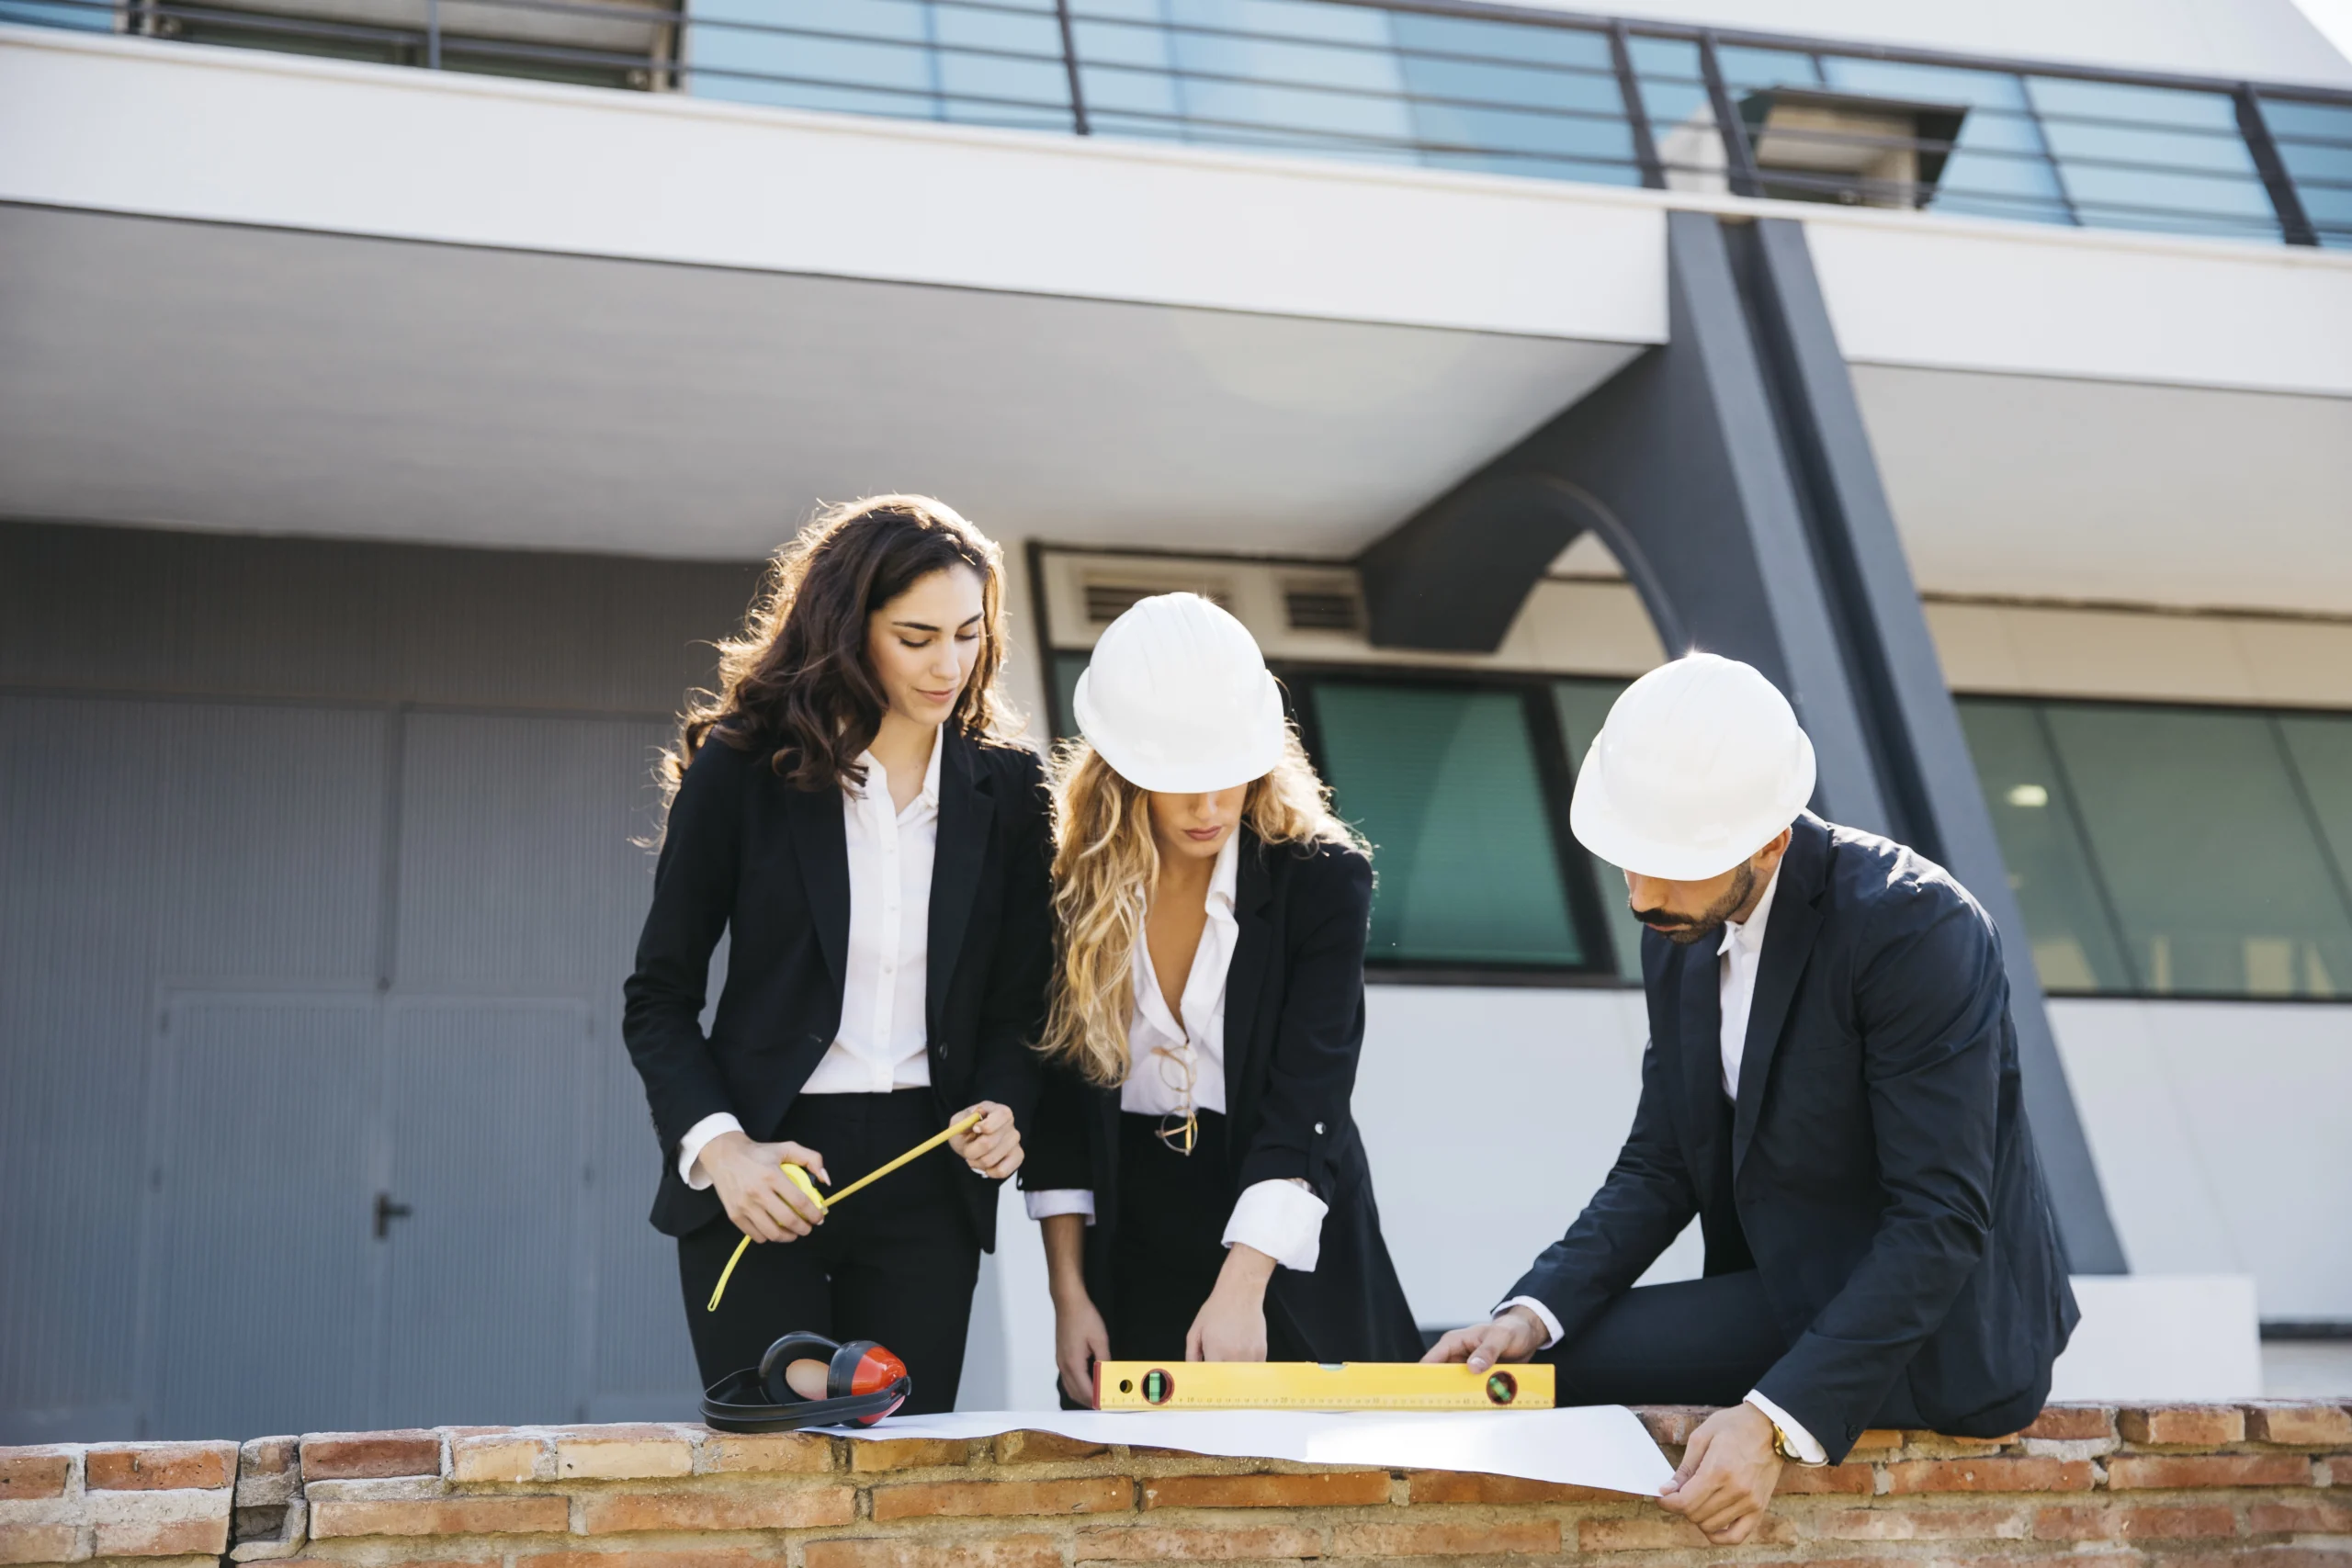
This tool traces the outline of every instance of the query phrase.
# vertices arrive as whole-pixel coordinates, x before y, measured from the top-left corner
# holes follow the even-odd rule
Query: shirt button
[[[1314,1124],[1313,1130],[1316,1134],[1320,1135],[1324,1134],[1325,1131],[1325,1124],[1319,1122]]]

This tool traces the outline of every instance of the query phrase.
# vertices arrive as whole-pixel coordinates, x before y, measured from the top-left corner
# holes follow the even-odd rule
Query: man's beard
[[[1637,919],[1678,945],[1693,945],[1722,929],[1731,915],[1750,898],[1756,885],[1756,872],[1752,862],[1745,862],[1739,866],[1732,885],[1722,897],[1696,917],[1670,915],[1658,911],[1632,910]]]

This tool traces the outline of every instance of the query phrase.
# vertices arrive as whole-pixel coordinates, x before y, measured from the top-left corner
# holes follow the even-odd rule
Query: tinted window
[[[2284,165],[2294,183],[2302,206],[2323,245],[2352,246],[2352,106],[2265,97],[2260,107]]]
[[[1554,695],[1571,775],[1580,771],[1612,704],[1629,682],[1619,680],[1572,679],[1555,682]],[[1602,863],[1591,866],[1619,976],[1633,985],[1641,982],[1640,938],[1644,928],[1632,916],[1621,869]]]
[[[1335,791],[1339,811],[1373,842],[1378,880],[1367,956],[1372,962],[1578,966],[1588,962],[1571,917],[1525,695],[1520,692],[1321,680],[1311,690],[1323,772]]]

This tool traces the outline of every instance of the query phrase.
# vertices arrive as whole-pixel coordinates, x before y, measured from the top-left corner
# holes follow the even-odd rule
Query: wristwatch
[[[1785,1430],[1776,1422],[1772,1422],[1772,1446],[1776,1453],[1786,1461],[1801,1464],[1807,1462]]]

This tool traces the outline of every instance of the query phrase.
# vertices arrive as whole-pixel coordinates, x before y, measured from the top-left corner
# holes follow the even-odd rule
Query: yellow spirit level
[[[1555,1398],[1554,1368],[1545,1364],[1515,1364],[1474,1373],[1465,1364],[1262,1362],[1158,1362],[1111,1360],[1095,1364],[1095,1406],[1102,1410],[1298,1409],[1317,1411],[1550,1409]]]

